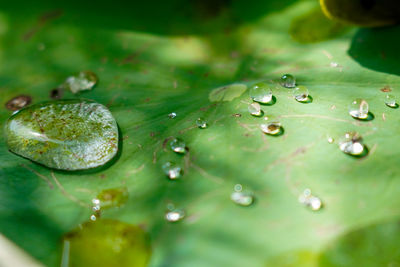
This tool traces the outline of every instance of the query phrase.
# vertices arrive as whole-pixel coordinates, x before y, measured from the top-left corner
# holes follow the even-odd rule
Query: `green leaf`
[[[88,220],[93,213],[92,202],[103,190],[126,188],[128,198],[123,206],[101,210],[101,218],[115,220],[135,226],[140,225],[150,234],[152,253],[149,266],[265,266],[286,253],[299,252],[300,257],[311,262],[335,240],[347,232],[399,218],[400,190],[400,144],[397,140],[400,129],[398,110],[384,105],[385,90],[399,98],[400,79],[392,57],[380,58],[380,46],[385,55],[397,55],[397,47],[387,44],[398,39],[400,27],[379,31],[380,40],[370,38],[376,30],[354,28],[333,39],[311,44],[297,43],[289,34],[292,20],[317,8],[316,1],[282,1],[278,4],[267,4],[274,1],[258,1],[244,5],[221,0],[215,8],[214,1],[189,1],[170,1],[157,5],[152,2],[137,4],[84,3],[73,0],[63,4],[46,1],[26,1],[24,5],[8,1],[0,10],[0,128],[13,113],[5,107],[8,100],[19,95],[32,96],[32,104],[50,100],[51,91],[64,82],[67,77],[85,70],[92,70],[100,80],[93,90],[81,92],[78,97],[90,99],[107,106],[119,125],[121,137],[120,157],[108,168],[89,172],[70,173],[49,169],[9,152],[4,137],[0,139],[0,232],[46,266],[60,266],[63,236]],[[210,93],[227,85],[240,84],[247,87],[259,82],[275,82],[275,104],[261,106],[266,116],[280,120],[285,134],[278,136],[267,136],[258,129],[264,119],[251,116],[248,112],[249,96],[242,87],[227,94],[214,94],[210,102]],[[341,152],[337,144],[339,138],[348,131],[359,131],[369,149],[369,154],[361,158],[351,157]],[[306,86],[313,99],[312,103],[300,103],[294,100],[290,89],[281,87],[276,81],[285,73],[294,74],[298,85]],[[367,101],[375,119],[368,121],[357,121],[348,114],[348,105],[358,97]],[[229,199],[236,183],[254,194],[255,202],[247,207],[238,206]],[[299,203],[298,196],[307,188],[323,201],[323,208],[316,213]],[[183,168],[183,176],[175,181],[168,180],[162,168],[164,162],[174,162]],[[176,223],[168,223],[164,217],[171,202],[178,209],[185,209],[185,219]],[[184,155],[176,154],[169,149],[169,141],[176,137],[184,140],[188,149]],[[195,125],[199,116],[207,121],[209,127],[201,130]],[[70,92],[64,91],[62,99],[77,98]],[[363,40],[376,50],[363,50]],[[172,112],[178,114],[173,120],[167,116]],[[332,144],[328,142],[328,136],[336,141]]]

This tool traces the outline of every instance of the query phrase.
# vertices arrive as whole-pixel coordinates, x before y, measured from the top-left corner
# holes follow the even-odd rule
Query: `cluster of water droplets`
[[[321,209],[323,205],[321,199],[313,195],[312,194],[310,189],[305,189],[299,197],[299,199],[298,197],[299,202],[308,207],[312,210],[315,211],[317,211]]]

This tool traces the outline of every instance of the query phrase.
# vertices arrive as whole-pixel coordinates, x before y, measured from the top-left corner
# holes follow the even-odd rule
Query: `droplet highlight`
[[[355,156],[359,156],[363,154],[365,150],[365,146],[364,146],[362,138],[360,134],[356,132],[347,132],[339,141],[339,147],[341,151],[347,154]]]
[[[168,117],[171,119],[173,119],[178,115],[174,112],[170,113],[169,112]]]
[[[165,162],[167,163],[163,164],[162,169],[169,179],[173,180],[181,178],[182,174],[182,168],[173,162]]]
[[[167,207],[168,210],[165,215],[165,220],[169,222],[176,222],[180,221],[185,218],[185,213],[183,209],[176,209],[174,205],[170,203]]]
[[[249,112],[252,116],[259,117],[263,115],[263,110],[261,108],[260,104],[256,102],[252,102],[254,103],[249,104],[248,109]]]
[[[272,101],[272,92],[271,88],[268,84],[264,83],[257,83],[250,88],[249,93],[250,96],[253,101],[258,102],[264,104],[266,104]]]
[[[297,86],[293,91],[293,97],[294,97],[296,101],[301,102],[307,102],[309,99],[309,93],[308,89],[304,86]]]
[[[179,138],[175,138],[170,141],[170,146],[173,151],[179,154],[184,154],[186,151],[186,146],[185,142],[181,139]]]
[[[89,90],[93,89],[95,85],[96,85],[98,81],[98,77],[97,76],[94,72],[90,71],[82,71],[78,74],[73,76],[68,77],[64,83],[64,87],[68,89],[73,93],[75,94],[82,91]]]
[[[296,84],[296,80],[294,76],[290,74],[284,74],[281,78],[281,84],[283,87],[290,88],[294,88]]]
[[[385,96],[385,104],[389,107],[394,108],[398,107],[398,105],[396,99],[393,95],[388,94],[388,95]]]
[[[199,127],[197,128],[204,129],[208,127],[207,121],[206,120],[202,118],[198,118],[197,120],[196,118],[196,125]]]
[[[369,106],[367,102],[363,99],[358,98],[358,99],[353,100],[349,106],[349,114],[354,118],[363,120],[368,118],[369,108]]]
[[[269,122],[261,124],[260,127],[261,131],[266,134],[271,135],[278,135],[282,133],[282,126],[280,122],[275,121],[273,122]]]
[[[299,197],[299,202],[308,207],[312,210],[315,211],[317,211],[321,209],[323,205],[321,199],[313,195],[312,194],[310,189],[305,189],[301,195]]]
[[[231,200],[235,203],[241,206],[250,206],[254,201],[254,197],[252,192],[247,191],[243,191],[243,189],[242,185],[238,184],[234,186],[234,192],[232,192],[231,196]]]

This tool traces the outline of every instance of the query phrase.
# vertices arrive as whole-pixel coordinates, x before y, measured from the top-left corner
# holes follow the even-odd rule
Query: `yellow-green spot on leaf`
[[[84,267],[91,266],[104,267],[108,266],[131,267],[142,267],[147,266],[151,255],[151,245],[149,235],[144,230],[139,227],[114,220],[106,219],[102,219],[94,222],[86,222],[80,227],[65,235],[64,240],[63,262],[67,263],[72,267]]]
[[[101,204],[101,208],[105,208],[118,207],[122,205],[127,201],[128,197],[128,193],[127,188],[123,187],[124,188],[116,188],[108,189],[101,191],[97,197],[97,199],[99,199]]]
[[[227,101],[231,101],[236,98],[240,96],[247,90],[247,86],[244,84],[238,83],[234,83],[236,84],[233,84],[217,88],[211,91],[209,95],[209,100],[212,102]]]

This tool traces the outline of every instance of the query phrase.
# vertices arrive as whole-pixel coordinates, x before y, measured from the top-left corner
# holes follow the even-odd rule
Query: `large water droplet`
[[[11,116],[8,120],[5,126],[5,133],[8,146],[11,151],[23,157],[27,158],[51,168],[66,170],[79,170],[93,168],[103,165],[109,161],[117,154],[118,148],[118,128],[115,120],[109,110],[103,105],[93,102],[85,100],[67,100],[61,101],[47,102],[36,104],[21,110]]]
[[[243,191],[242,185],[238,184],[234,186],[234,192],[232,192],[231,196],[231,200],[235,203],[242,206],[250,206],[252,203],[253,205],[254,198],[252,193],[248,191]]]
[[[265,83],[257,83],[250,88],[249,93],[249,94],[253,101],[265,104],[271,102],[272,100],[272,91],[269,85]]]
[[[83,71],[78,74],[67,78],[64,84],[64,87],[69,89],[73,94],[86,90],[90,90],[95,86],[98,81],[98,78],[96,74],[90,71]]]
[[[362,155],[365,149],[365,147],[363,143],[362,138],[357,132],[347,132],[339,141],[339,146],[340,150],[347,154],[357,156]]]
[[[369,106],[367,102],[365,100],[361,99],[354,99],[349,106],[349,114],[353,117],[359,119],[367,119],[368,117],[369,110]]]
[[[271,121],[271,122],[264,123],[260,125],[260,129],[266,134],[273,135],[278,135],[282,133],[282,127],[280,122],[275,121]]]
[[[30,96],[24,95],[20,95],[13,98],[6,103],[6,108],[10,110],[15,111],[19,110],[25,107],[31,103],[32,99]]]
[[[121,187],[123,188],[116,188],[106,189],[102,191],[98,194],[97,199],[99,202],[99,207],[100,205],[102,209],[105,209],[113,207],[119,207],[126,203],[126,200],[127,202],[129,196],[128,191],[126,187]]]
[[[79,266],[77,267],[96,266],[142,267],[147,266],[150,259],[151,253],[150,236],[139,227],[114,220],[106,219],[100,219],[95,222],[86,222],[80,227],[65,235],[64,242],[69,244],[69,253],[63,256],[63,261],[69,262],[69,266]]]
[[[284,74],[281,78],[281,85],[287,88],[291,88],[295,87],[296,83],[295,77],[293,75],[289,74]]]
[[[385,104],[389,107],[394,108],[398,107],[398,105],[396,101],[396,98],[392,95],[389,94],[385,96]]]
[[[196,124],[200,129],[204,129],[207,128],[208,124],[207,124],[206,120],[203,119],[203,118],[199,118],[196,120]]]
[[[255,102],[254,102],[250,104],[249,103],[248,109],[249,113],[254,116],[259,117],[263,115],[263,112],[259,103]]]
[[[310,189],[305,189],[303,193],[299,196],[299,202],[309,207],[311,210],[316,211],[320,210],[322,207],[322,201],[317,197],[312,195]]]
[[[172,162],[166,162],[162,167],[162,168],[164,172],[168,177],[169,179],[173,180],[178,179],[181,177],[182,173],[182,168],[174,163]]]
[[[297,86],[293,91],[293,95],[296,101],[297,100],[299,102],[307,102],[309,99],[309,94],[308,89],[304,86]]]
[[[184,141],[181,139],[179,138],[175,138],[170,141],[170,146],[173,151],[177,153],[181,154],[185,153],[186,149],[186,145]]]

